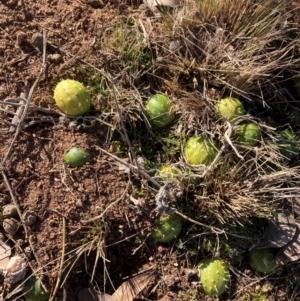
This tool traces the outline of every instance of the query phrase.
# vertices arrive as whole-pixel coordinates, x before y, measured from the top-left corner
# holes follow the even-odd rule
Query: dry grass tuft
[[[298,43],[297,30],[290,20],[291,15],[290,6],[291,1],[253,0],[236,1],[232,0],[226,1],[215,0],[209,1],[192,1],[186,0],[181,8],[172,15],[165,16],[166,24],[169,30],[161,41],[157,41],[161,47],[160,52],[161,62],[157,63],[157,69],[165,71],[173,80],[177,81],[179,89],[187,86],[186,75],[190,75],[189,89],[192,89],[194,82],[203,83],[207,82],[211,85],[228,88],[229,91],[248,97],[248,92],[256,93],[273,82],[286,80],[283,72],[294,68],[296,61],[294,54]],[[164,42],[168,39],[169,45]]]
[[[167,163],[182,169],[184,174],[176,176],[180,183],[190,182],[184,186],[188,192],[193,192],[193,200],[188,202],[196,211],[197,216],[222,223],[242,224],[250,217],[267,217],[277,211],[284,199],[298,193],[298,180],[299,170],[290,162],[286,161],[276,145],[279,139],[276,127],[268,123],[267,117],[273,109],[278,111],[278,104],[274,100],[274,95],[288,103],[283,84],[292,78],[297,67],[298,60],[296,53],[299,42],[299,34],[291,20],[291,0],[280,1],[268,0],[185,0],[179,8],[161,10],[159,17],[156,12],[143,18],[135,14],[124,17],[118,15],[116,24],[105,25],[98,37],[97,44],[101,50],[101,70],[113,80],[114,86],[105,78],[100,79],[106,91],[96,91],[105,94],[106,102],[105,107],[100,104],[105,120],[113,125],[112,131],[116,130],[122,131],[121,119],[125,122],[130,138],[135,139],[135,151],[150,161],[148,166],[155,169]],[[232,134],[226,141],[227,124],[215,111],[216,100],[231,95],[239,97],[249,114],[243,117],[243,121],[255,122],[261,128],[262,138],[256,147],[248,147],[239,145]],[[183,145],[188,136],[201,134],[218,141],[223,148],[219,158],[211,168],[189,166],[182,155]],[[144,108],[147,98],[154,93],[165,93],[170,97],[176,117],[175,122],[168,128],[157,131],[149,126]],[[231,125],[233,133],[236,125]],[[115,100],[119,107],[118,111]]]

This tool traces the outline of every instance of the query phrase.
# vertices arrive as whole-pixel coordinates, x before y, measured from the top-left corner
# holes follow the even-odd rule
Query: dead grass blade
[[[253,0],[238,1],[230,0],[226,1],[214,0],[186,0],[181,10],[168,18],[168,23],[172,17],[172,35],[167,35],[170,44],[175,41],[179,46],[171,52],[162,41],[157,40],[157,43],[165,54],[164,59],[157,63],[158,70],[168,72],[171,78],[180,77],[190,71],[198,73],[197,80],[205,78],[211,84],[219,86],[225,85],[230,91],[246,96],[250,92],[269,85],[271,81],[281,80],[285,70],[293,70],[298,60],[294,55],[299,39],[299,34],[290,19],[292,13],[290,9],[291,1]]]

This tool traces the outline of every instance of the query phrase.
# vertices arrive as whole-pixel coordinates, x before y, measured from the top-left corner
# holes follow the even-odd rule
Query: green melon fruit
[[[168,97],[162,94],[155,94],[147,101],[146,106],[146,111],[149,118],[149,121],[151,125],[157,128],[161,128],[165,127],[171,123],[174,119],[174,116],[170,111],[172,105],[170,99],[169,101]]]
[[[217,112],[223,117],[229,120],[229,121],[233,121],[239,117],[245,115],[245,110],[243,105],[240,100],[237,99],[232,97],[227,97],[218,101],[216,105]]]
[[[82,166],[90,160],[90,156],[88,154],[81,150],[75,147],[72,147],[69,151],[65,153],[64,157],[64,161],[71,167],[78,167]]]
[[[203,290],[207,295],[212,296],[218,296],[224,293],[228,288],[230,281],[230,274],[227,265],[221,260],[217,258],[211,258],[213,259],[206,260],[200,263],[199,267],[200,279],[202,286]]]
[[[252,123],[245,123],[238,127],[235,131],[236,141],[241,144],[243,144],[247,146],[255,146],[259,141],[261,136],[259,127],[256,124]]]
[[[278,147],[281,154],[285,157],[290,160],[297,156],[300,150],[296,136],[289,130],[288,131],[287,129],[280,132],[280,136],[278,144]]]
[[[155,240],[159,242],[168,242],[174,239],[176,239],[181,231],[182,227],[182,223],[181,219],[178,215],[174,214],[169,214],[167,215],[162,215],[157,218],[154,222],[154,224],[153,229],[151,233],[151,237]]]
[[[170,164],[165,164],[159,168],[159,176],[164,180],[168,181],[176,179],[177,178],[173,176],[176,175],[180,174],[180,170],[176,168],[169,165]]]
[[[218,152],[218,143],[214,140],[210,139],[210,140],[203,137],[203,135],[198,135],[200,136],[196,136],[189,138],[184,147],[184,155],[188,163],[192,165],[198,165],[202,164],[207,165],[211,164],[215,158]]]
[[[90,96],[85,87],[80,82],[70,79],[66,79],[68,80],[63,80],[56,85],[54,92],[54,98],[57,105],[61,111],[67,115],[74,116],[80,115],[86,113],[90,109],[91,101]]]
[[[23,290],[26,301],[45,301],[49,299],[50,295],[50,293],[46,293],[42,287],[41,287],[39,282],[36,278],[35,276],[31,276],[26,282],[24,286]]]
[[[275,250],[271,248],[266,248],[262,249],[252,249],[249,254],[249,260],[252,267],[259,272],[267,274],[273,272],[276,268],[276,257]]]

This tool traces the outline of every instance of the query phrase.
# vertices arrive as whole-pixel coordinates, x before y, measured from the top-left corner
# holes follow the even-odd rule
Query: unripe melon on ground
[[[180,174],[180,170],[176,168],[169,165],[170,164],[164,164],[166,165],[162,165],[159,169],[159,176],[163,179],[168,181],[173,179],[177,177],[174,177],[174,175],[176,175]]]
[[[255,146],[259,141],[261,136],[259,127],[255,124],[250,122],[249,123],[245,123],[240,126],[235,130],[235,134],[237,142],[243,144],[247,146]]]
[[[64,158],[65,162],[71,167],[80,167],[82,166],[90,160],[90,156],[88,154],[81,150],[75,147],[72,147],[69,151],[65,153]]]
[[[263,249],[252,249],[249,254],[249,260],[252,267],[259,272],[264,273],[270,273],[275,270],[276,266],[277,268],[276,261],[276,255],[274,249],[270,248],[265,248]]]
[[[280,153],[288,159],[290,159],[290,160],[297,156],[300,150],[298,142],[296,136],[289,130],[287,129],[280,132],[280,138],[278,144]]]
[[[91,103],[91,99],[89,94],[83,84],[75,80],[67,79],[68,80],[63,80],[56,85],[54,92],[54,98],[57,105],[60,110],[67,115],[74,116],[82,115],[87,112],[90,108]]]
[[[165,127],[171,123],[174,119],[174,116],[170,111],[172,104],[168,97],[162,94],[155,94],[147,101],[146,106],[146,111],[149,118],[149,121],[151,125],[157,128],[161,128]]]
[[[245,110],[243,105],[241,101],[236,98],[231,97],[227,97],[218,101],[216,105],[217,112],[223,117],[229,120],[229,121],[233,121],[239,117],[245,115]]]
[[[215,158],[218,152],[218,145],[216,141],[211,139],[207,139],[202,135],[198,135],[200,136],[196,136],[189,138],[184,147],[184,155],[189,164],[194,165],[198,165],[202,164],[207,165],[211,164]]]
[[[213,259],[206,260],[200,263],[199,268],[200,280],[202,284],[203,291],[210,296],[218,296],[224,293],[228,289],[230,281],[230,274],[227,265],[221,260],[217,258],[211,258]]]
[[[182,223],[181,219],[178,215],[174,214],[165,214],[167,215],[162,215],[157,218],[154,222],[153,230],[152,231],[151,235],[153,239],[159,242],[168,242],[178,237],[178,236],[181,231],[182,227]]]
[[[26,282],[24,286],[23,290],[26,301],[44,301],[49,300],[50,294],[51,293],[46,293],[40,284],[39,280],[37,280],[35,276],[31,276]]]

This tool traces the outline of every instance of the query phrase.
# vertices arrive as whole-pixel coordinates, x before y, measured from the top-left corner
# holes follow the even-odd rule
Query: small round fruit
[[[252,267],[259,272],[267,274],[268,273],[270,273],[274,271],[276,267],[276,255],[274,249],[270,248],[266,248],[262,249],[252,249],[249,254],[249,260]]]
[[[229,121],[233,121],[239,117],[245,115],[245,110],[243,105],[240,100],[237,99],[232,97],[227,97],[218,101],[216,105],[217,112],[223,117],[229,120]]]
[[[170,164],[165,164],[159,168],[159,176],[163,179],[167,181],[174,180],[172,179],[177,178],[173,176],[176,175],[180,174],[180,170],[176,168],[169,165]]]
[[[206,260],[200,263],[199,268],[200,280],[202,284],[203,291],[210,296],[218,296],[224,293],[228,288],[230,281],[230,274],[228,268],[225,263],[221,260],[217,258],[211,258],[213,259]]]
[[[158,128],[162,128],[165,127],[171,123],[174,119],[174,115],[170,113],[170,110],[172,105],[168,97],[162,94],[155,94],[147,101],[146,106],[146,111],[149,118],[149,121],[151,125]]]
[[[78,167],[82,166],[90,160],[90,156],[88,154],[81,150],[75,147],[72,147],[69,151],[65,153],[64,157],[64,161],[71,167]]]
[[[261,136],[259,127],[256,124],[252,123],[245,123],[238,127],[235,132],[237,142],[241,144],[243,144],[247,146],[255,146],[258,142],[259,141]]]
[[[288,131],[287,129],[280,132],[280,138],[278,144],[280,153],[285,157],[290,160],[297,156],[300,150],[297,139],[293,133],[289,130]]]
[[[35,276],[31,276],[26,282],[24,286],[23,290],[26,301],[45,301],[49,299],[50,293],[46,293],[40,284],[39,280],[37,280]]]
[[[167,215],[162,215],[157,218],[154,222],[153,230],[152,231],[151,235],[153,239],[159,242],[168,242],[174,239],[176,239],[181,231],[182,227],[182,223],[181,219],[178,215],[174,214],[171,214]]]
[[[218,146],[217,142],[211,139],[209,140],[205,138],[201,135],[197,136],[196,136],[189,138],[184,147],[184,155],[188,163],[192,165],[198,165],[202,164],[207,165],[211,164],[215,158],[218,152]]]
[[[90,109],[91,101],[90,96],[85,87],[79,82],[74,80],[66,79],[68,80],[63,80],[56,85],[54,92],[54,98],[57,105],[61,111],[67,115],[74,116],[80,115],[86,113]]]

